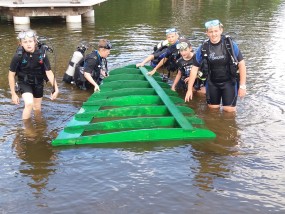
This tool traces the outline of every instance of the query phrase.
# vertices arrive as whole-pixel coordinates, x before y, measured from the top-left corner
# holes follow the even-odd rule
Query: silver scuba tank
[[[67,83],[71,83],[73,81],[73,77],[75,72],[75,67],[78,62],[83,58],[83,54],[79,51],[75,51],[73,54],[73,55],[70,61],[67,69],[64,75],[63,80],[64,81]]]
[[[156,49],[159,49],[164,46],[169,46],[169,44],[168,40],[164,40],[164,41],[159,42],[156,47],[158,48]]]
[[[82,59],[83,59],[85,51],[88,49],[89,45],[90,44],[82,42],[77,48],[78,49],[74,52],[72,57],[70,61],[69,62],[68,67],[63,77],[63,81],[67,83],[72,83],[72,82],[74,79],[74,75],[76,66],[78,62]]]

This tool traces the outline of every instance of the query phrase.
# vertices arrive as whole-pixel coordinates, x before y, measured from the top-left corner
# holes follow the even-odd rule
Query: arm
[[[161,59],[154,69],[152,71],[148,72],[148,75],[152,76],[157,70],[158,69],[162,66],[167,62],[168,58],[165,58]]]
[[[18,95],[16,94],[15,87],[16,83],[15,78],[16,72],[9,71],[8,78],[10,89],[12,97],[12,101],[13,103],[18,105],[20,102]]]
[[[181,76],[181,72],[179,69],[178,72],[175,78],[171,88],[172,91],[177,91],[175,89],[177,84],[181,78],[182,74]]]
[[[100,63],[100,59],[98,57],[86,59],[85,63],[84,64],[84,73],[83,71],[84,76],[88,82],[94,86],[94,92],[99,91],[100,91],[100,89],[98,85],[94,79],[93,80],[92,73],[95,72],[99,77],[100,73],[100,66],[99,68]]]
[[[90,73],[86,72],[84,72],[84,76],[87,80],[89,82],[94,86],[94,92],[99,91],[100,91],[100,89],[97,83],[95,82]]]
[[[136,67],[142,67],[148,62],[154,59],[154,55],[152,54],[150,55],[146,58],[143,60],[143,62],[136,64]]]
[[[245,86],[246,84],[246,70],[245,61],[243,60],[241,61],[240,61],[238,65],[240,77],[240,86],[243,85]],[[244,97],[246,93],[246,89],[239,88],[238,90],[238,94],[240,97]]]
[[[48,79],[51,84],[54,88],[54,92],[51,94],[50,98],[51,100],[55,100],[57,97],[59,92],[56,80],[54,75],[52,71],[51,70],[47,70],[46,73]]]
[[[188,84],[188,88],[187,92],[185,96],[185,102],[189,102],[190,98],[192,100],[193,95],[193,91],[192,91],[195,80],[196,79],[199,67],[193,66],[192,67],[190,73]]]

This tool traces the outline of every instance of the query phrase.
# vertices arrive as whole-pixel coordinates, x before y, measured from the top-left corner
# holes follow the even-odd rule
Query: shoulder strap
[[[226,48],[230,56],[233,63],[238,64],[238,61],[236,56],[234,52],[233,46],[233,42],[231,37],[228,35],[223,36],[225,37],[225,40]]]
[[[202,57],[203,59],[207,59],[208,60],[209,45],[209,39],[208,39],[204,41],[201,47]]]
[[[47,52],[46,48],[43,47],[43,46],[39,46],[41,47],[38,47],[39,51],[39,53],[43,58],[43,60],[46,56],[46,50]]]
[[[92,52],[85,57],[84,58],[84,66],[85,64],[87,59],[95,59],[97,61],[98,59],[100,67],[103,67],[102,62],[104,63],[103,60],[104,58],[101,57],[97,50],[96,50]],[[94,69],[97,69],[95,68],[93,68],[93,73],[94,71]]]
[[[208,56],[209,54],[209,39],[208,39],[204,41],[201,46],[201,50],[202,60],[200,65],[200,69],[201,73],[200,71],[201,74],[199,74],[199,78],[202,79],[203,77],[203,79],[207,78],[210,74],[211,72],[209,60]]]
[[[23,54],[23,50],[24,51],[22,46],[19,45],[17,48],[16,52],[19,58],[22,58]]]
[[[40,57],[39,58],[41,59],[38,59],[42,62],[40,64],[41,66],[42,71],[44,75],[45,76],[46,76],[45,69],[45,64],[44,60],[46,56],[46,50],[47,52],[46,47],[45,49],[42,45],[37,47],[39,48],[35,50],[35,52],[37,51]]]
[[[104,62],[101,64],[104,64],[106,72],[109,73],[107,63],[107,59],[106,58],[102,58],[102,62]]]
[[[96,53],[98,60],[99,58],[99,63],[102,69],[103,67],[104,66],[107,71],[107,60],[105,58],[101,57],[99,53],[98,52],[97,50]]]
[[[23,47],[19,45],[16,50],[16,53],[18,57],[17,68],[16,69],[16,73],[18,73],[18,70],[21,63],[23,59],[24,51]]]
[[[86,60],[91,59],[97,59],[98,58],[98,54],[96,49],[95,51],[93,51],[82,58],[84,58],[84,62],[85,64]]]

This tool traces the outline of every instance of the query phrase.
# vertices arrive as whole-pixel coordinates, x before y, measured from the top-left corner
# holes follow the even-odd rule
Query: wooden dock
[[[30,22],[29,17],[42,16],[65,16],[67,22],[81,22],[81,15],[94,16],[94,6],[108,0],[44,0],[46,1],[40,0],[0,0],[0,12],[1,16],[13,16],[15,24],[27,24]]]

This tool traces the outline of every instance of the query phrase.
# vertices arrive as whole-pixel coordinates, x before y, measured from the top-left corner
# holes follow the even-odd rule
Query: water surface
[[[285,62],[283,58],[285,33],[285,2],[281,0],[262,1],[258,0],[245,1],[167,0],[160,1],[150,0],[139,1],[121,0],[110,0],[95,7],[95,22],[84,19],[82,24],[68,24],[60,17],[31,18],[31,27],[40,34],[48,37],[55,50],[56,56],[50,56],[59,84],[61,93],[58,99],[53,102],[48,99],[52,87],[46,87],[42,116],[37,117],[24,126],[21,120],[23,102],[18,106],[12,105],[9,90],[7,78],[9,63],[17,45],[16,34],[21,27],[15,27],[11,21],[2,16],[0,22],[0,44],[2,49],[0,71],[0,100],[1,104],[0,139],[0,192],[0,213],[199,213],[285,213],[284,136],[284,107],[285,101],[284,72]],[[193,108],[198,116],[204,120],[208,128],[217,134],[217,139],[209,141],[194,141],[139,143],[61,147],[52,147],[50,143],[79,109],[84,101],[91,95],[91,91],[81,91],[72,86],[62,83],[61,79],[67,67],[67,63],[80,41],[85,40],[95,45],[99,38],[109,38],[114,46],[109,59],[109,67],[113,68],[139,62],[151,52],[153,45],[164,39],[165,28],[176,27],[182,35],[188,36],[196,49],[205,37],[202,23],[217,17],[240,46],[246,61],[248,74],[247,89],[247,97],[238,100],[237,114],[229,114],[218,111],[211,111],[206,107],[204,96],[196,96],[189,106]]]

